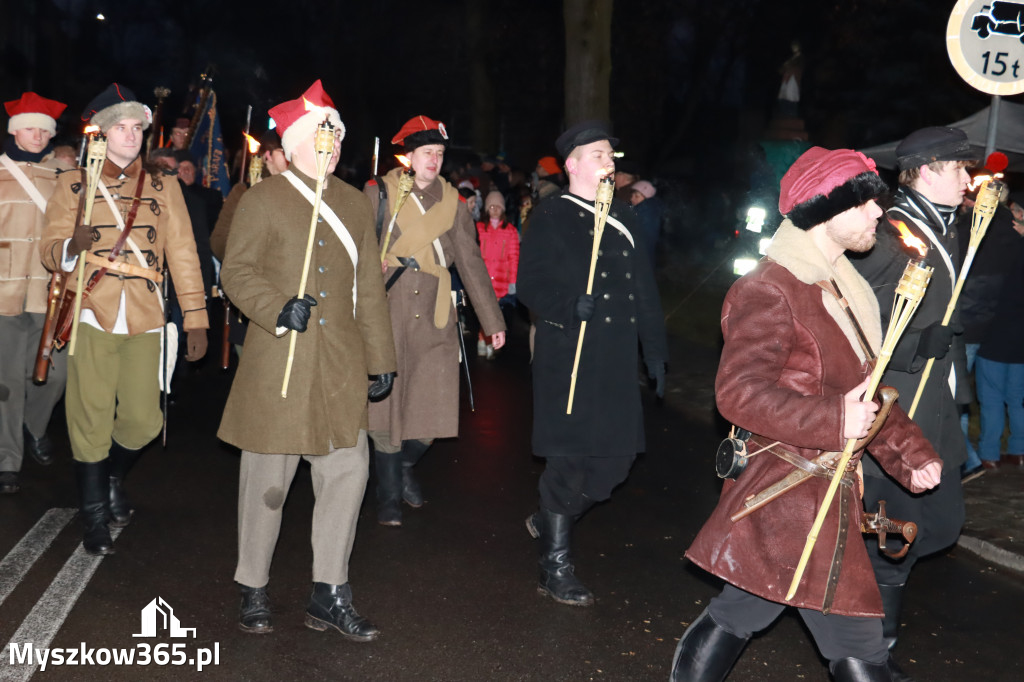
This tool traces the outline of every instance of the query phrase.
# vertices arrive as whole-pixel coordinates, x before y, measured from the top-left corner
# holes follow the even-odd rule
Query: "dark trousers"
[[[878,552],[878,535],[865,535],[868,551],[878,582],[885,585],[902,585],[906,582],[912,568],[918,559],[951,546],[957,539],[964,522],[965,514],[959,467],[945,465],[939,487],[921,494],[912,494],[893,480],[869,475],[864,477],[865,491],[863,496],[865,507],[869,512],[878,511],[878,500],[885,500],[887,517],[917,523],[919,534],[905,557],[894,561]],[[896,550],[902,548],[902,540],[890,534],[887,538],[887,549]]]
[[[613,489],[625,480],[635,459],[635,455],[622,457],[549,457],[539,481],[540,504],[542,508],[555,513],[578,517],[596,503],[610,498]]]
[[[884,663],[888,658],[888,649],[883,641],[881,619],[826,614],[810,609],[798,609],[799,614],[810,631],[821,654],[831,662],[850,657],[874,663]],[[769,626],[785,610],[786,606],[756,596],[727,583],[721,594],[710,601],[708,611],[718,625],[738,637],[747,638]]]

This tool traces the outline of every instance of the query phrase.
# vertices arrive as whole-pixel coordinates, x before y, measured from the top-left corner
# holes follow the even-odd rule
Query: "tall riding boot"
[[[877,664],[854,658],[845,658],[837,661],[831,666],[833,677],[836,682],[891,682],[899,678],[893,677],[888,661]]]
[[[407,440],[402,442],[402,491],[401,496],[403,501],[413,508],[421,508],[424,501],[420,486],[413,474],[413,468],[432,443],[424,443],[418,440]]]
[[[109,459],[98,462],[74,462],[80,501],[80,513],[84,527],[83,546],[88,553],[95,555],[114,554],[113,543],[108,526],[109,482]]]
[[[749,639],[737,636],[722,628],[706,609],[685,631],[676,648],[672,665],[670,682],[723,682]]]
[[[902,608],[902,604],[905,587],[905,583],[896,585],[890,584],[878,584],[881,597],[884,615],[883,620],[883,639],[891,651],[896,645],[898,638]]]
[[[381,525],[390,526],[401,526],[402,522],[401,516],[402,474],[402,452],[393,453],[375,452],[375,465],[377,480],[378,521]]]
[[[316,582],[306,612],[305,625],[313,630],[324,631],[331,627],[335,629],[348,639],[361,642],[375,640],[379,635],[379,630],[369,621],[357,613],[352,604],[352,591],[349,583],[334,585]]]
[[[128,472],[139,458],[142,450],[128,450],[113,440],[109,455],[110,468],[109,473],[109,496],[110,526],[122,528],[128,526],[135,511],[123,490],[123,480]]]
[[[527,519],[527,527],[532,536],[540,540],[539,576],[538,593],[550,597],[559,603],[575,606],[591,606],[594,602],[594,595],[575,576],[570,552],[571,532],[575,519],[571,515],[558,514],[542,508]]]

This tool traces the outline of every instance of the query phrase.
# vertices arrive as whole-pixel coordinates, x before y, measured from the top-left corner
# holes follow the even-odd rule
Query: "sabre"
[[[319,215],[323,189],[326,177],[328,164],[333,153],[337,132],[334,126],[326,118],[317,128],[314,138],[314,146],[316,157],[317,173],[315,195],[302,272],[298,290],[298,297],[303,298],[308,277],[308,273]],[[290,334],[289,349],[281,393],[282,398],[287,398],[287,394],[293,362],[298,332],[293,329]]]
[[[378,162],[379,146],[380,138],[375,136],[374,143],[374,149],[372,159],[372,170],[371,177],[376,177],[378,172]]]
[[[942,326],[947,326],[955,310],[959,296],[978,249],[998,206],[1000,194],[1004,185],[999,180],[991,179],[985,182],[979,191],[973,212],[968,249],[949,302],[941,322]],[[914,398],[908,413],[910,419],[914,416],[935,361],[933,356],[927,362],[922,372]]]
[[[599,181],[595,203],[594,237],[586,292],[587,296],[592,294],[595,273],[600,243],[614,194],[614,178],[610,175],[606,175]],[[570,387],[566,413],[568,415],[572,414],[577,375],[587,324],[586,320],[582,321],[572,369]]]
[[[896,289],[890,322],[864,397],[865,402],[872,400],[899,339],[907,327],[926,291],[934,268],[923,266],[923,261],[909,260]],[[807,538],[785,600],[791,601],[796,592],[817,539],[818,534],[844,475],[847,466],[855,450],[859,439],[849,438],[836,465],[835,471]]]
[[[395,206],[385,236],[381,253],[381,263],[385,260],[391,236],[397,217],[414,186],[415,172],[408,164],[404,157],[398,156],[399,160],[408,168],[399,175],[398,185],[398,189],[395,202]]]

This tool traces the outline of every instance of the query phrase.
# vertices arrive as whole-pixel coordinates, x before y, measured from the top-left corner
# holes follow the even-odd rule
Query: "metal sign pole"
[[[999,114],[1001,99],[1001,95],[993,95],[991,101],[986,143],[984,159],[986,158],[996,150]]]

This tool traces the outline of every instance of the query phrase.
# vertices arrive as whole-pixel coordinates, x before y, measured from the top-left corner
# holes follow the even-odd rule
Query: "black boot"
[[[875,664],[857,658],[845,658],[837,661],[831,666],[833,677],[836,682],[891,682],[895,679],[892,675],[889,660],[883,663]]]
[[[575,520],[572,516],[554,513],[544,508],[527,518],[526,524],[531,535],[540,540],[540,556],[539,560],[540,576],[537,590],[541,595],[548,596],[560,603],[575,606],[591,606],[594,602],[594,596],[575,576],[570,552],[571,530]]]
[[[265,634],[273,631],[269,598],[265,587],[254,588],[239,584],[241,595],[239,622],[239,628],[244,632],[256,634]]]
[[[125,476],[139,458],[142,450],[130,450],[112,441],[109,457],[110,464],[109,493],[110,526],[122,528],[128,526],[135,511],[123,490],[123,481]]]
[[[305,625],[313,630],[324,631],[331,627],[335,629],[348,639],[362,642],[375,640],[379,635],[378,629],[365,618],[358,614],[352,604],[352,592],[349,584],[337,585],[315,582],[306,613]]]
[[[430,446],[430,443],[426,443],[416,440],[407,440],[402,443],[402,489],[401,496],[403,501],[413,508],[420,508],[424,503],[422,492],[419,484],[413,474],[413,468]]]
[[[52,443],[47,434],[45,433],[38,439],[33,436],[26,425],[23,425],[24,447],[25,451],[40,465],[47,466],[53,463],[54,459]]]
[[[114,554],[113,543],[108,526],[109,482],[109,460],[105,459],[99,462],[91,463],[78,461],[74,462],[80,501],[80,513],[84,527],[83,545],[88,554],[99,555]]]
[[[737,636],[729,632],[716,623],[706,609],[685,631],[676,648],[672,665],[670,682],[721,682],[725,679],[749,639]]]
[[[899,633],[903,596],[906,583],[897,585],[885,584],[878,584],[881,596],[884,615],[883,620],[883,639],[891,651],[896,645]]]
[[[401,504],[402,488],[402,452],[391,453],[375,452],[375,466],[377,479],[378,521],[381,525],[399,527],[402,523]]]

